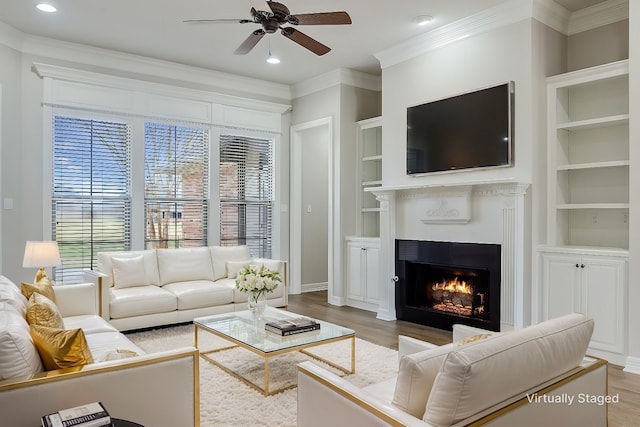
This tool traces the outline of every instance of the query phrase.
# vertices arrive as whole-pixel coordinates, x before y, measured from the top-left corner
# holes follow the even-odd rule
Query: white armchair
[[[455,343],[444,346],[438,346],[408,337],[399,336],[399,354],[402,361],[398,376],[382,383],[360,388],[309,361],[298,365],[298,427],[310,427],[332,425],[367,426],[406,426],[435,427],[476,425],[507,426],[527,426],[554,425],[559,421],[568,426],[606,425],[606,406],[597,404],[551,405],[529,402],[527,398],[535,393],[557,395],[565,393],[574,396],[584,393],[600,396],[606,395],[606,361],[584,356],[593,328],[593,322],[581,315],[570,315],[517,331],[500,334],[459,346],[458,341],[485,331],[464,326],[454,326]],[[437,365],[436,372],[425,373],[434,377],[433,382],[420,376]],[[410,391],[398,389],[406,386],[407,378],[415,383]],[[427,396],[412,396],[426,390]],[[414,413],[422,401],[421,413]]]

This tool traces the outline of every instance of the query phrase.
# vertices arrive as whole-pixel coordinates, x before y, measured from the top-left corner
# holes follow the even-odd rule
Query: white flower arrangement
[[[256,299],[264,294],[273,292],[277,287],[280,280],[279,271],[268,269],[263,266],[247,265],[240,270],[236,279],[236,287],[240,292],[251,294],[255,300]]]

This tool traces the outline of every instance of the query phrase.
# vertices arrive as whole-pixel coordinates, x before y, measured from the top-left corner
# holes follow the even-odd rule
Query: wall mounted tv
[[[406,164],[407,174],[411,175],[479,168],[512,166],[513,122],[513,81],[503,84],[407,108],[407,149]]]

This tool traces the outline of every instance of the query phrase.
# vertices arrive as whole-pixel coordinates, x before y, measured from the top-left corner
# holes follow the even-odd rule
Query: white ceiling
[[[378,75],[381,69],[374,54],[412,37],[509,0],[352,0],[348,1],[326,0],[313,2],[302,0],[282,0],[293,14],[346,10],[353,21],[352,25],[324,26],[298,26],[299,30],[332,48],[331,52],[319,57],[284,37],[278,32],[264,37],[248,55],[233,55],[234,50],[259,26],[255,24],[224,23],[208,24],[188,24],[181,22],[187,19],[250,18],[249,0],[110,0],[106,2],[61,0],[50,0],[59,10],[51,15],[35,9],[36,0],[0,0],[0,21],[26,34],[93,46],[286,84],[293,84],[338,68],[347,68]],[[596,4],[603,0],[554,0],[570,12]],[[422,28],[412,23],[414,17],[427,14],[435,17],[430,25]],[[283,61],[275,66],[265,62],[270,44],[273,56],[277,56]]]

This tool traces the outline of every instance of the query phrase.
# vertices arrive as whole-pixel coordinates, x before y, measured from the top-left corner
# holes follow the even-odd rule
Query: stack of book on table
[[[84,405],[59,411],[42,417],[42,427],[91,427],[112,426],[111,417],[101,402],[96,402]]]
[[[269,321],[265,323],[265,330],[282,336],[286,336],[301,333],[313,331],[320,329],[320,323],[314,320],[304,317],[297,317],[295,318],[285,319]]]

